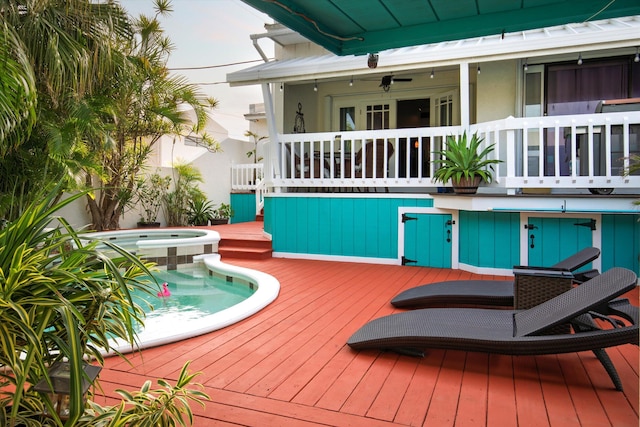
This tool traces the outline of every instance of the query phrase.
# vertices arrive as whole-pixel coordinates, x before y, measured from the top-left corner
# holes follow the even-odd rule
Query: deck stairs
[[[270,239],[264,235],[263,226],[263,222],[258,220],[253,222],[230,224],[219,226],[213,226],[212,228],[220,233],[221,239],[218,245],[218,252],[223,260],[227,258],[254,260],[262,260],[271,258],[272,250],[272,243]]]

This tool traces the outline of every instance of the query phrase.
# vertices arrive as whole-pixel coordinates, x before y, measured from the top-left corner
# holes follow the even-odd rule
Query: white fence
[[[506,189],[508,193],[527,188],[640,188],[640,175],[624,176],[631,155],[640,154],[640,112],[630,112],[565,116],[553,116],[529,118],[512,118],[472,125],[468,131],[484,138],[484,144],[495,144],[494,157],[502,161],[496,168],[493,182],[488,186]],[[432,180],[435,167],[436,151],[441,150],[448,135],[457,135],[463,132],[462,127],[430,127],[403,129],[278,135],[278,143],[265,145],[265,181],[268,188],[315,188],[336,191],[345,188],[408,188],[444,186]],[[232,185],[234,190],[254,190],[263,172],[254,165],[234,165]]]

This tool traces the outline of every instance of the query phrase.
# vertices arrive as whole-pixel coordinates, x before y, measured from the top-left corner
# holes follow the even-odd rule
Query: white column
[[[464,129],[468,130],[470,123],[470,95],[469,90],[470,86],[469,81],[469,64],[465,62],[460,64],[460,98],[461,120],[461,125]]]
[[[267,184],[271,184],[273,175],[278,178],[280,178],[280,169],[278,159],[277,146],[278,148],[278,135],[276,125],[275,113],[272,94],[268,83],[261,84],[262,90],[269,136],[269,149],[264,151],[264,174]]]

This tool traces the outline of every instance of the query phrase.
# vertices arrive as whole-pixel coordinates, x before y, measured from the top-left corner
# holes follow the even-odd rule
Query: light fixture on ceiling
[[[639,63],[640,61],[640,54],[638,46],[636,49],[636,53],[634,58],[634,62],[637,63]]]
[[[528,59],[525,59],[525,61],[523,67],[524,71],[528,71]]]
[[[477,66],[477,73],[478,75],[481,74],[481,68],[479,64]]]
[[[374,69],[377,67],[378,63],[379,55],[377,54],[370,53],[368,56],[367,64],[369,68]]]
[[[314,85],[313,89],[315,93],[316,92],[318,91],[317,80],[314,80]]]
[[[581,53],[580,52],[577,63],[578,65],[582,65],[583,63],[583,61]]]
[[[353,78],[352,76],[349,82],[349,86],[352,87],[353,85]]]
[[[430,78],[433,79],[435,76],[434,70],[432,69],[430,74]]]
[[[283,83],[281,83],[280,86],[280,92],[284,91],[283,90]]]

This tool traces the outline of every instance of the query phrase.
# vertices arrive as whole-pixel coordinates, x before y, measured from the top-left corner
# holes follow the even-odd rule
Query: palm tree
[[[3,89],[0,93],[0,156],[5,156],[7,152],[15,148],[29,134],[35,122],[36,95],[34,70],[31,65],[27,54],[14,28],[4,19],[4,15],[0,12],[0,56],[2,60],[0,66],[0,85]]]
[[[135,185],[153,147],[162,136],[167,134],[182,135],[193,133],[200,133],[206,122],[206,107],[215,107],[217,100],[201,98],[195,87],[188,83],[183,77],[171,75],[165,67],[173,45],[165,36],[158,18],[171,11],[169,2],[165,0],[156,0],[156,15],[152,17],[140,16],[133,24],[135,37],[121,41],[119,48],[126,56],[127,60],[123,62],[110,83],[103,86],[103,92],[92,100],[100,109],[95,118],[106,117],[112,119],[105,138],[100,138],[100,133],[86,139],[91,146],[92,164],[100,166],[85,168],[85,185],[89,187],[100,186],[98,193],[86,198],[92,219],[92,227],[96,230],[101,230],[118,228],[120,218],[134,198]],[[196,116],[195,123],[189,122],[181,107],[184,103],[190,105]]]
[[[0,52],[3,56],[0,77],[3,89],[0,97],[0,217],[16,218],[29,201],[34,188],[40,188],[62,180],[73,182],[74,165],[80,161],[77,131],[70,124],[78,103],[113,73],[114,57],[118,55],[112,48],[114,38],[126,38],[132,35],[127,15],[116,2],[98,3],[87,0],[4,0],[0,7]]]

